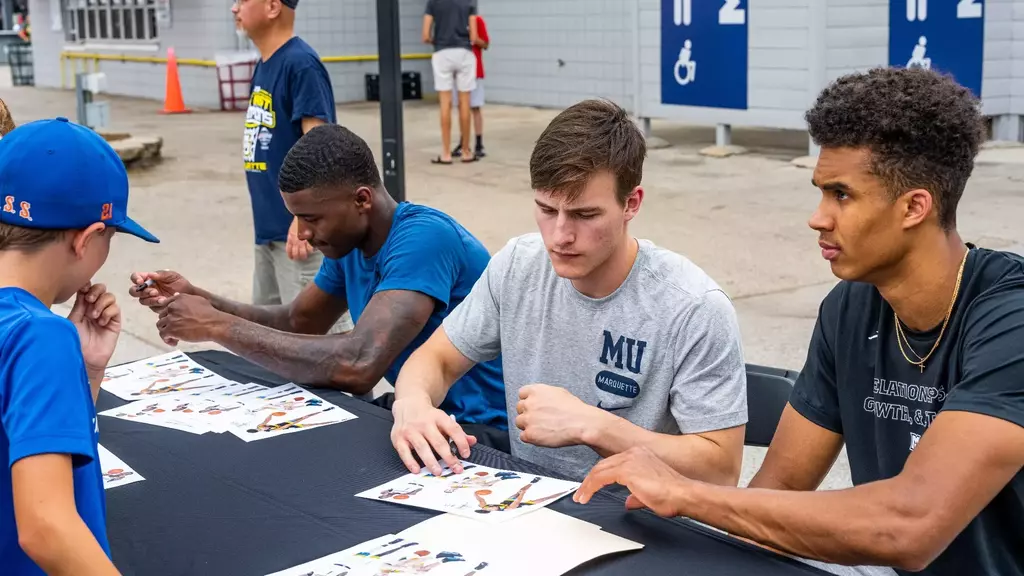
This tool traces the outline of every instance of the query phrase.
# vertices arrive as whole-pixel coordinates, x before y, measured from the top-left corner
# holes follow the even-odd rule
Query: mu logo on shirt
[[[644,351],[647,346],[647,342],[622,336],[615,338],[606,329],[603,333],[602,351],[599,359],[601,363],[619,370],[624,369],[633,374],[641,374]],[[640,390],[640,384],[634,379],[610,370],[601,370],[595,378],[595,384],[600,390],[620,397],[632,399],[638,397]],[[604,407],[603,402],[598,405],[606,410],[621,409],[621,406],[614,406]]]

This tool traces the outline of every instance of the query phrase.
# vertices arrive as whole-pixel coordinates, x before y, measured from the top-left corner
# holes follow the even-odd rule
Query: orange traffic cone
[[[176,57],[173,48],[168,48],[165,103],[164,108],[160,113],[167,114],[188,113],[192,111],[186,108],[184,104],[180,82]]]

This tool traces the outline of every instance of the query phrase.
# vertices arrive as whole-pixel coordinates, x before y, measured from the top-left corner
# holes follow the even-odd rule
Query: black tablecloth
[[[390,444],[391,413],[335,391],[317,389],[316,394],[359,416],[357,420],[248,443],[228,433],[199,435],[103,416],[100,421],[101,443],[146,479],[139,482],[107,490],[108,528],[114,563],[125,575],[178,575],[259,576],[294,566],[389,533],[397,533],[438,513],[353,497],[407,472]],[[585,507],[563,497],[550,508],[602,526],[605,531],[646,544],[644,550],[598,559],[571,572],[578,575],[651,574],[787,576],[822,572],[686,521],[662,519],[646,511],[626,512],[623,493],[600,493]],[[220,352],[204,352],[189,355],[197,362],[234,381],[278,385],[286,382],[236,356]],[[555,476],[541,468],[485,447],[477,447],[469,460],[482,465]],[[98,401],[99,412],[125,403],[103,390]]]

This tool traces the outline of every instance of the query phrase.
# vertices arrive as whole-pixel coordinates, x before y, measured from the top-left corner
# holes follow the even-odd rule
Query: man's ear
[[[280,0],[267,0],[266,2],[267,6],[266,7],[267,13],[270,18],[277,18],[281,13],[283,9],[283,6]]]
[[[903,194],[898,201],[902,204],[904,228],[912,228],[918,226],[932,214],[935,208],[933,196],[930,191],[923,189],[914,189]]]
[[[84,229],[80,230],[75,233],[72,244],[73,250],[77,258],[82,258],[86,250],[90,243],[94,242],[103,234],[106,229],[106,225],[101,222],[97,222]]]
[[[627,221],[632,220],[638,213],[644,197],[644,191],[641,186],[637,186],[626,199],[625,204],[625,213]]]

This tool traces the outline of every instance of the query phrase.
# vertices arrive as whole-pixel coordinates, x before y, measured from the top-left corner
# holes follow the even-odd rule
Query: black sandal
[[[442,160],[440,156],[430,160],[432,164],[450,165],[454,164],[452,160],[447,160],[449,161]]]

